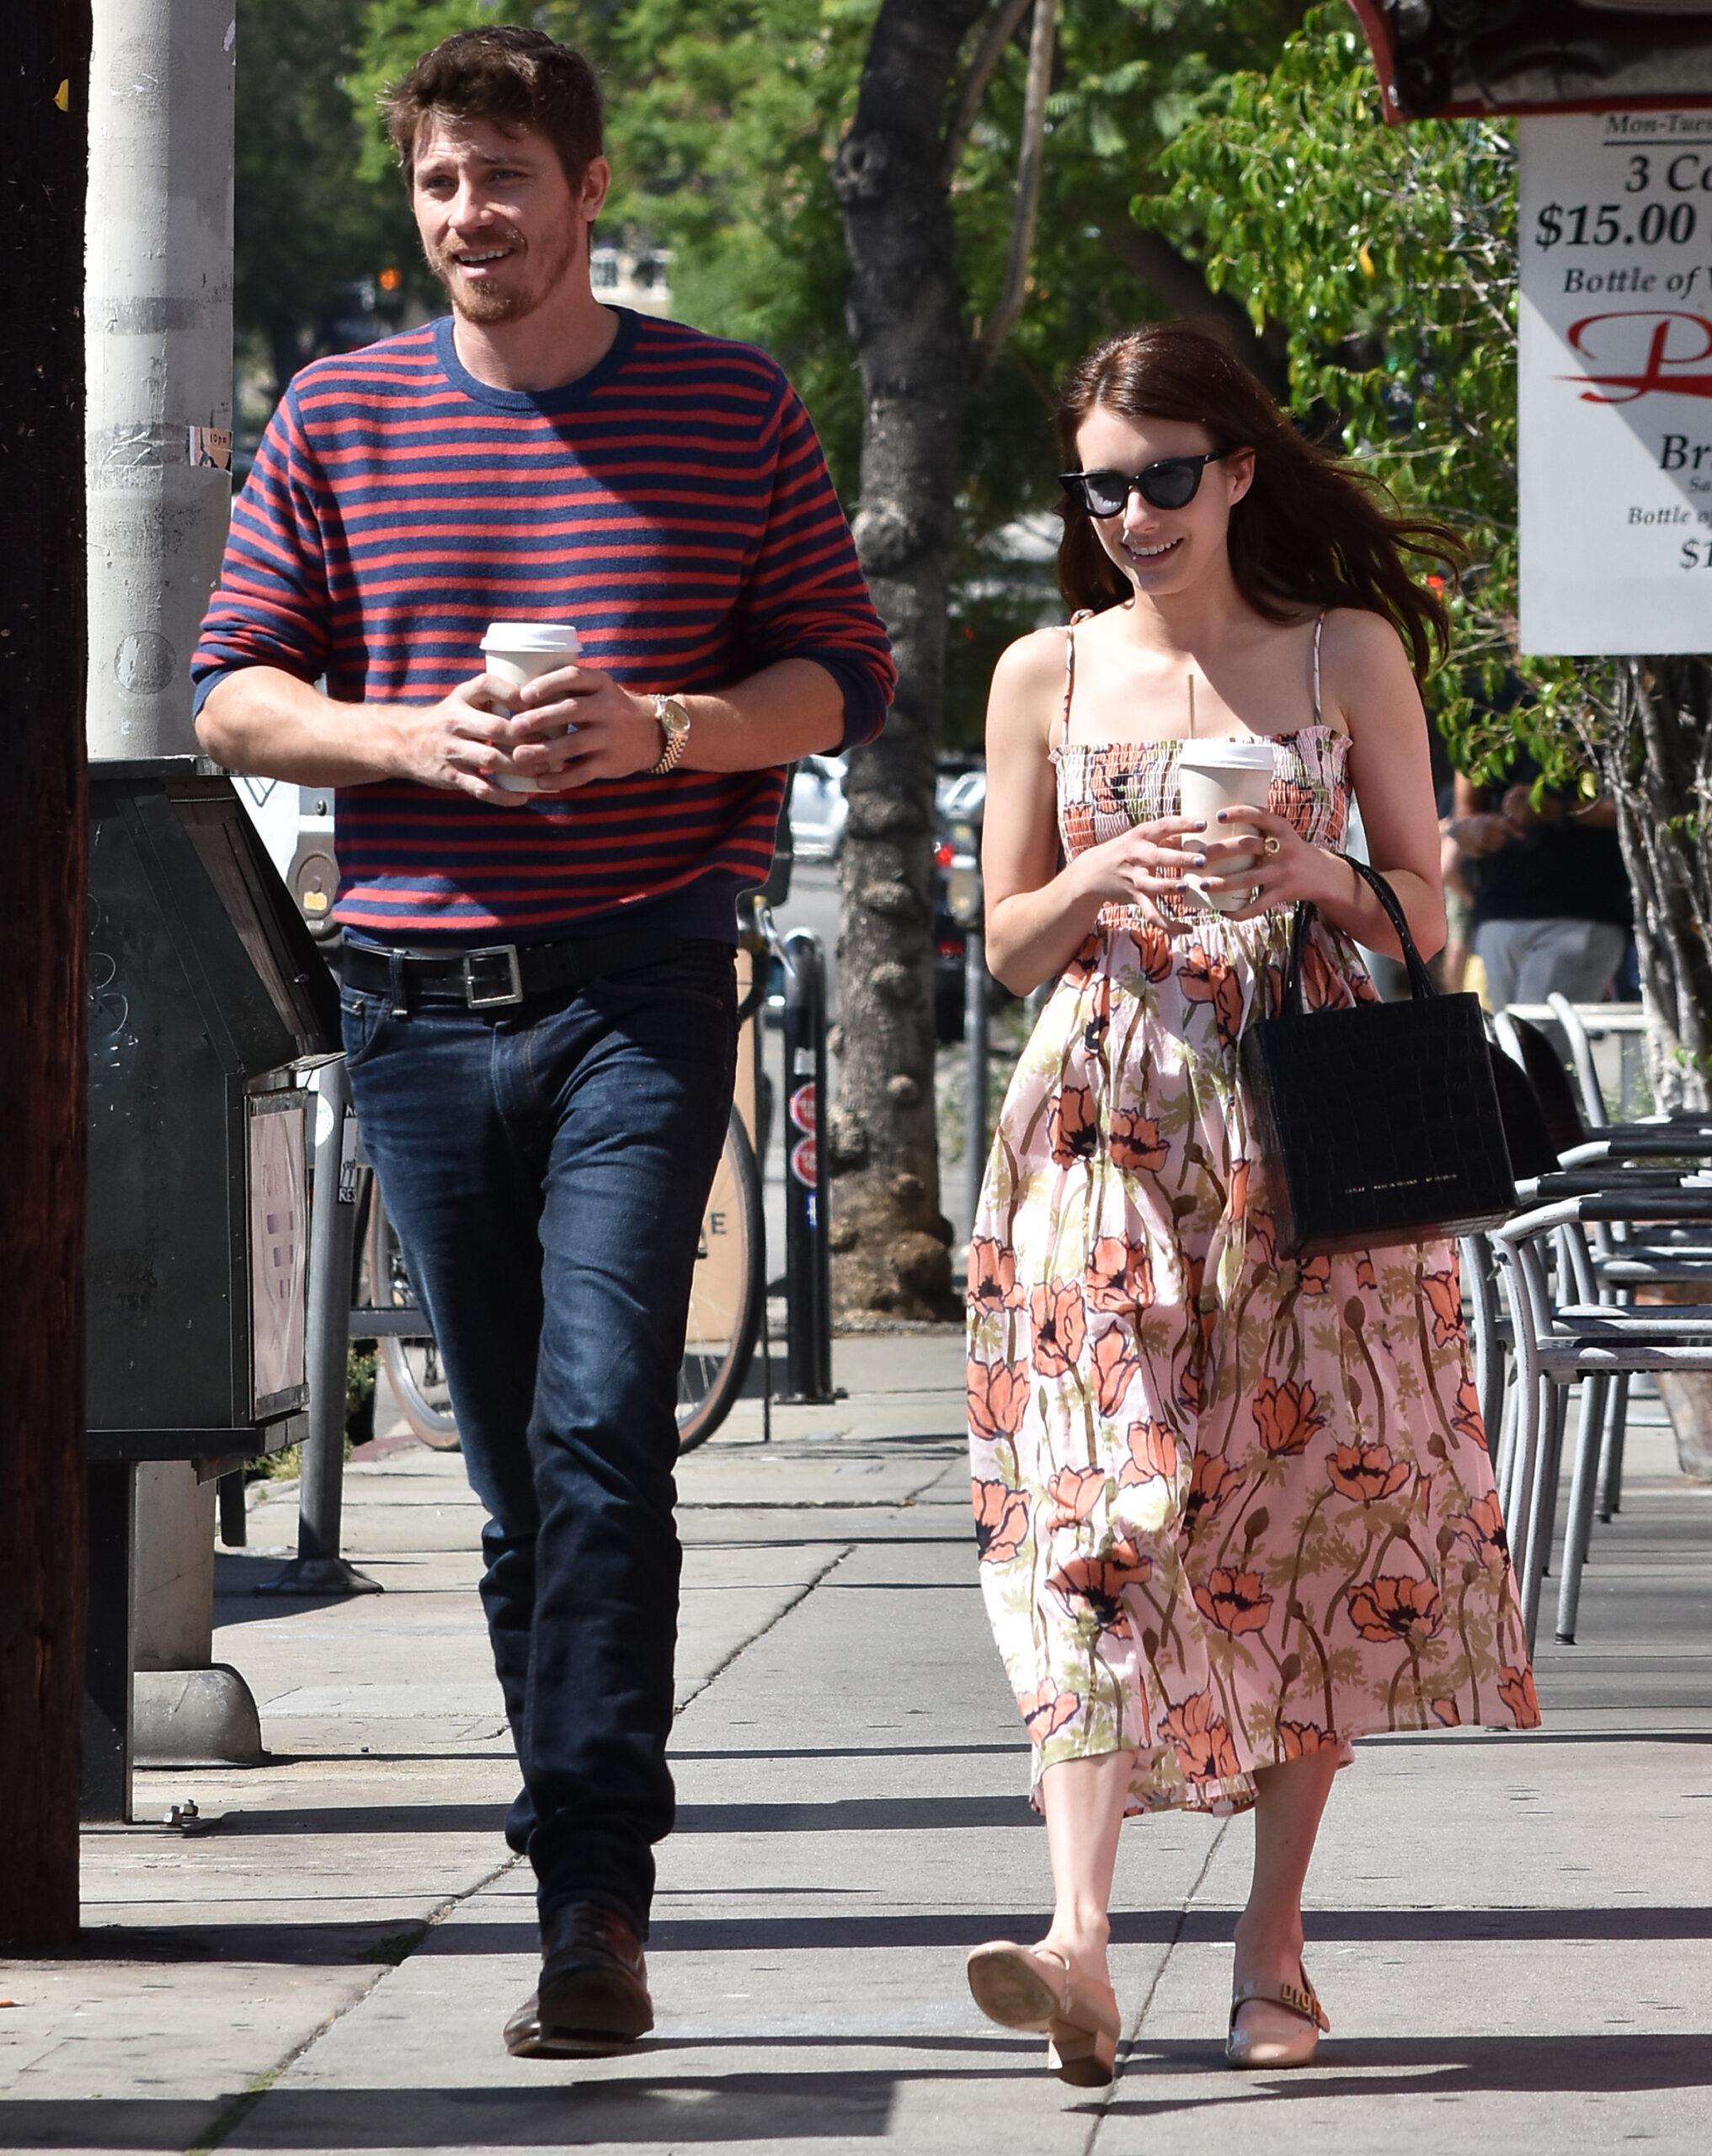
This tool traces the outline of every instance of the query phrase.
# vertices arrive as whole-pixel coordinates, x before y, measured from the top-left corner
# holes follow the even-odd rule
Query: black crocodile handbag
[[[1516,1188],[1480,1005],[1475,995],[1439,993],[1412,941],[1401,907],[1385,878],[1361,862],[1349,861],[1383,903],[1400,939],[1414,1000],[1307,1012],[1302,993],[1303,958],[1315,909],[1309,901],[1297,905],[1279,1014],[1255,1022],[1242,1041],[1240,1067],[1262,1161],[1281,1255],[1299,1256],[1373,1248],[1457,1235],[1498,1225],[1517,1209]]]

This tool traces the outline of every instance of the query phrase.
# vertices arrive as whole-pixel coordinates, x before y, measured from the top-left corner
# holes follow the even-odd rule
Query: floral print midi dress
[[[968,1380],[974,1513],[985,1603],[1032,1746],[1033,1780],[1058,1760],[1134,1749],[1128,1809],[1236,1810],[1253,1801],[1252,1770],[1379,1730],[1485,1723],[1529,1728],[1539,1715],[1468,1353],[1454,1248],[1438,1242],[1293,1262],[1277,1254],[1264,1173],[1237,1081],[1238,1046],[1249,1024],[1277,1008],[1292,915],[1288,907],[1239,924],[1186,899],[1188,932],[1172,938],[1133,910],[1112,906],[1059,980],[1016,1070],[1000,1114],[970,1247]],[[1054,750],[1061,841],[1067,857],[1178,808],[1176,740],[1092,745],[1063,742]],[[1314,724],[1274,738],[1272,807],[1312,843],[1338,846],[1349,821],[1348,736],[1320,721],[1316,632]],[[1350,942],[1318,923],[1304,968],[1309,1008],[1339,1007],[1376,995]]]

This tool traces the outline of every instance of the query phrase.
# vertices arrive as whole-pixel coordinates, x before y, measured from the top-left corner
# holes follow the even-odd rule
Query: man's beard
[[[460,278],[445,250],[429,258],[429,266],[446,292],[454,311],[463,319],[482,326],[494,326],[527,318],[558,285],[575,256],[576,241],[574,228],[556,247],[543,242],[546,251],[531,250],[525,254],[521,275],[514,275],[503,284]]]

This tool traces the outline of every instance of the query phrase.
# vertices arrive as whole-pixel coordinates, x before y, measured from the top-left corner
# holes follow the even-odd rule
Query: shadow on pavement
[[[730,2041],[644,2046],[622,2067],[579,2081],[568,2062],[547,2064],[539,2087],[277,2088],[221,2121],[222,2149],[558,2148],[595,2137],[609,2147],[878,2138],[888,2132],[899,2086],[1043,2079],[1033,2044],[952,2037],[915,2039],[919,2050],[968,2054],[968,2065],[866,2071],[847,2068],[717,2074],[647,2071],[669,2051],[725,2048]],[[1136,2046],[1128,2050],[1114,2098],[1081,2107],[1089,2116],[1151,2117],[1252,2100],[1258,2084],[1269,2099],[1311,2102],[1353,2096],[1500,2093],[1640,2093],[1701,2088],[1708,2079],[1705,2037],[1677,2036],[1378,2039],[1330,2045],[1325,2067],[1273,2077],[1228,2075],[1214,2045]],[[211,2109],[184,2101],[120,2099],[13,2101],[7,2105],[8,2145],[14,2149],[175,2150],[206,2143]],[[899,2045],[895,2035],[856,2039],[828,2033],[734,2040],[748,2047],[775,2044],[788,2057],[812,2049]],[[1200,2081],[1206,2093],[1143,2095],[1149,2070]]]

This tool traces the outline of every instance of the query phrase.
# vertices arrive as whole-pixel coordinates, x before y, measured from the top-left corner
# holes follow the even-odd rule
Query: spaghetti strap
[[[1075,658],[1074,628],[1072,625],[1065,628],[1065,678],[1057,747],[1064,749],[1068,744],[1071,706],[1074,687]]]
[[[1322,611],[1315,622],[1313,643],[1313,722],[1317,725],[1322,723],[1321,697],[1321,639],[1326,612]]]
[[[1075,651],[1074,631],[1076,625],[1090,617],[1093,610],[1081,609],[1074,613],[1065,630],[1065,685],[1059,732],[1058,749],[1069,746],[1069,730],[1075,678]]]

